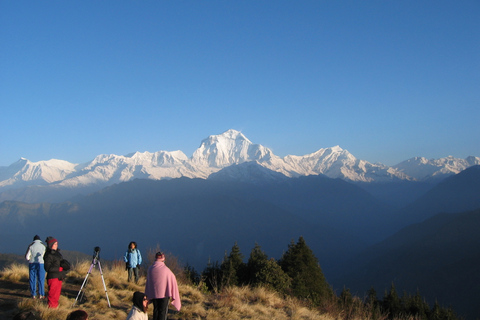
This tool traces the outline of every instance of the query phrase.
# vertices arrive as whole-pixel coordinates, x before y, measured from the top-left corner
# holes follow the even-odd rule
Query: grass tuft
[[[28,283],[29,275],[29,270],[27,266],[21,264],[15,263],[13,263],[5,268],[1,271],[0,272],[0,279],[8,281],[15,283],[25,282],[26,280]]]

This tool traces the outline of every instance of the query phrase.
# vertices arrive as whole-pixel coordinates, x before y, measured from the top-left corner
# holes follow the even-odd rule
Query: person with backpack
[[[128,282],[130,282],[134,276],[135,282],[136,283],[138,283],[139,274],[138,272],[138,268],[139,266],[142,262],[142,257],[140,251],[137,247],[137,246],[136,242],[131,241],[128,246],[128,249],[125,254],[124,259],[126,263],[126,268],[128,272]]]
[[[58,242],[55,238],[51,237],[47,237],[46,241],[47,247],[44,257],[44,268],[47,273],[48,297],[48,308],[57,308],[61,292],[62,284],[66,276],[66,274],[70,269],[70,265],[68,261],[64,259],[58,248]]]

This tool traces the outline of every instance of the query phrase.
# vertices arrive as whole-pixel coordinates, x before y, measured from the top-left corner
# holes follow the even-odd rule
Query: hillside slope
[[[326,274],[331,275],[338,272],[344,261],[376,239],[381,239],[384,231],[378,227],[375,217],[385,214],[384,207],[363,190],[342,180],[318,176],[308,176],[260,186],[246,183],[184,178],[158,181],[150,180],[136,180],[112,186],[72,202],[56,204],[29,204],[14,202],[3,202],[0,206],[0,240],[12,243],[11,250],[23,250],[25,239],[31,240],[32,234],[53,235],[62,241],[62,247],[89,253],[95,246],[105,247],[104,254],[113,259],[123,255],[126,245],[131,241],[137,241],[141,248],[154,247],[158,244],[198,268],[205,268],[209,258],[222,261],[224,252],[237,241],[244,252],[249,252],[256,242],[262,246],[269,255],[279,258],[286,244],[302,235],[319,258]]]
[[[472,319],[480,316],[480,306],[477,301],[480,294],[480,242],[480,209],[473,211],[451,214],[439,214],[421,223],[407,227],[388,239],[370,248],[350,263],[351,267],[351,272],[340,280],[355,292],[366,293],[372,286],[379,292],[383,292],[393,282],[399,292],[415,293],[417,290],[432,303],[436,300],[445,305],[450,305],[460,314]]]

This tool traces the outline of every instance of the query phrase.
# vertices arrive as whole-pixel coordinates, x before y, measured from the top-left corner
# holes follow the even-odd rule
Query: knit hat
[[[39,235],[35,235],[33,239],[35,241],[36,240],[40,240],[40,236]]]
[[[58,242],[55,238],[51,237],[47,237],[46,242],[49,249],[51,249],[54,243],[57,242]]]

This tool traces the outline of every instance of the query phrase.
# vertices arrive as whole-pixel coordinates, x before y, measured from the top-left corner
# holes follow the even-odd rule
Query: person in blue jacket
[[[136,284],[138,281],[139,276],[138,273],[138,268],[141,263],[142,263],[142,259],[140,251],[137,249],[137,245],[136,242],[131,241],[129,244],[127,252],[125,253],[124,260],[126,263],[126,268],[128,271],[128,282],[130,282],[134,276],[135,282]]]

